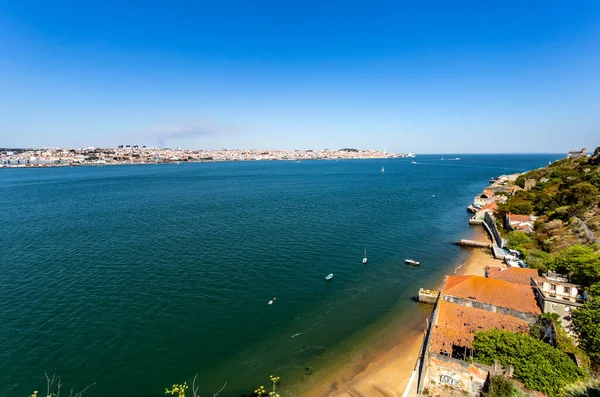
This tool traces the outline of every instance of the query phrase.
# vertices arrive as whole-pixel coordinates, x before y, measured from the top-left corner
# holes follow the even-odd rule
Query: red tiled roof
[[[470,348],[474,338],[474,334],[479,331],[498,329],[518,333],[525,333],[529,331],[529,325],[526,321],[510,316],[470,307],[460,305],[444,301],[439,301],[438,315],[436,323],[433,328],[431,350],[434,353],[442,353],[451,354],[453,345]]]
[[[526,313],[541,314],[541,310],[538,306],[532,287],[518,284],[502,280],[477,276],[448,276],[445,284],[444,294],[467,299],[472,299],[477,301],[515,310],[521,312]]]
[[[517,223],[526,222],[530,222],[531,220],[530,215],[520,215],[509,213],[508,212],[507,217],[509,217],[509,221],[511,224],[516,222]]]
[[[512,267],[487,267],[486,269],[487,277],[490,278],[502,280],[513,283],[529,286],[531,285],[531,278],[537,278],[538,274],[537,270],[533,269],[522,268]]]
[[[492,202],[482,207],[478,212],[489,209],[494,210],[494,211],[498,209],[498,204],[496,202]]]

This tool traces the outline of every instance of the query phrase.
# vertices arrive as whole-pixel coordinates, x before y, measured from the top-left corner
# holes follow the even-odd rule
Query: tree
[[[473,345],[477,361],[487,365],[492,365],[495,359],[505,366],[513,366],[515,378],[523,383],[528,389],[542,392],[551,397],[559,396],[562,389],[567,385],[584,378],[584,371],[578,367],[565,353],[537,339],[525,334],[518,334],[497,330],[476,333]]]
[[[509,248],[518,250],[525,253],[534,246],[534,241],[527,234],[522,231],[513,231],[507,235],[507,243]]]
[[[533,249],[526,252],[525,261],[530,268],[537,269],[544,273],[553,268],[554,259],[552,255],[544,251],[537,249]]]
[[[595,252],[593,247],[578,244],[567,247],[559,252],[556,256],[554,262],[554,267],[560,272],[572,274],[573,281],[585,287],[600,281],[600,255]]]
[[[597,357],[600,356],[600,297],[596,297],[592,296],[585,302],[584,306],[574,311],[571,316],[572,320],[572,329],[576,334],[580,341],[580,346],[589,354]]]
[[[532,213],[533,212],[533,208],[532,204],[528,203],[520,203],[522,204],[517,204],[510,206],[510,211],[515,214],[522,215],[528,215]]]
[[[588,182],[581,182],[572,186],[569,191],[565,193],[565,197],[566,201],[570,204],[581,204],[586,207],[590,206],[598,200],[599,190],[593,185]]]
[[[588,293],[593,296],[596,297],[600,298],[600,282],[599,282],[590,286]]]

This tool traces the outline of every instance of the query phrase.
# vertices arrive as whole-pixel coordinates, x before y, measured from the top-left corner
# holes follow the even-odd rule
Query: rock
[[[589,163],[592,164],[596,165],[600,165],[600,146],[596,148],[593,154],[589,160]]]

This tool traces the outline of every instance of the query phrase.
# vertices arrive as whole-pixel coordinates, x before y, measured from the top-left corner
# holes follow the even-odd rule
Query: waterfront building
[[[487,266],[485,270],[486,277],[505,281],[521,285],[530,286],[532,285],[532,278],[538,278],[538,273],[536,269],[523,268],[517,267],[491,267]]]
[[[496,329],[519,333],[527,333],[541,312],[532,286],[498,279],[475,276],[447,276],[439,299],[434,312],[425,342],[419,378],[418,390],[421,395],[426,388],[430,395],[457,395],[478,396],[494,368],[471,362],[473,355],[472,344],[476,332],[480,331]]]
[[[531,215],[519,215],[510,213],[506,213],[504,221],[504,226],[507,230],[512,231],[522,231],[526,233],[530,233],[534,231],[534,224],[538,217]]]
[[[494,197],[493,193],[482,193],[475,197],[473,202],[474,206],[476,206],[483,207],[492,202],[493,202],[493,197]]]
[[[567,277],[559,275],[549,271],[549,272],[541,277],[536,277],[531,279],[531,284],[535,287],[535,291],[539,306],[542,308],[543,313],[555,313],[559,315],[559,319],[564,329],[570,333],[571,317],[571,312],[576,309],[584,306],[585,294],[584,289],[578,285],[570,283]]]

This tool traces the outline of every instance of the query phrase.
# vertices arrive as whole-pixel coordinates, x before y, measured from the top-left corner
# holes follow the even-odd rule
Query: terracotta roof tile
[[[529,331],[529,325],[526,321],[518,319],[514,317],[460,305],[444,301],[439,301],[438,315],[436,323],[433,328],[432,337],[431,351],[435,353],[441,353],[452,354],[452,346],[455,345],[461,347],[470,347],[474,339],[474,334],[479,331],[497,329],[520,333],[525,333]]]
[[[538,274],[537,270],[533,269],[522,268],[512,267],[487,267],[486,270],[487,277],[490,278],[502,280],[513,283],[529,286],[531,286],[531,278],[537,278]]]
[[[448,276],[444,290],[444,294],[462,298],[470,299],[526,313],[541,314],[541,310],[538,306],[532,287],[518,284],[502,280],[477,276]]]
[[[529,222],[532,220],[531,219],[530,215],[520,215],[509,213],[507,215],[509,218],[509,222],[512,223],[516,222],[520,223],[525,222]]]
[[[487,210],[489,209],[494,210],[494,211],[498,209],[498,205],[497,202],[494,201],[494,202],[488,204],[482,207],[479,211]]]

